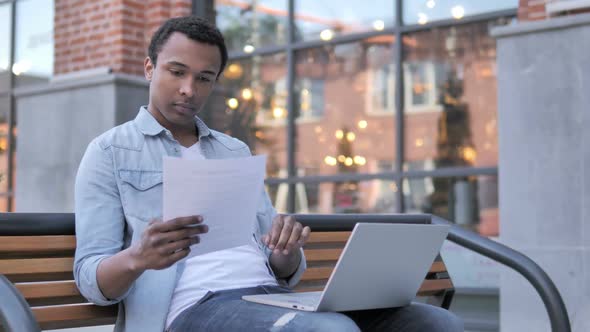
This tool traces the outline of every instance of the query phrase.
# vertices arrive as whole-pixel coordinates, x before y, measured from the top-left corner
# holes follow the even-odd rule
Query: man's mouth
[[[183,113],[189,113],[193,114],[196,109],[195,105],[194,104],[184,103],[174,103],[174,108]]]

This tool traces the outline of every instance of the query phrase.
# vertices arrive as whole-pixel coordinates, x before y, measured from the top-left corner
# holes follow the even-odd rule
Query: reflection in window
[[[393,160],[395,153],[393,145],[395,134],[395,123],[391,112],[386,114],[391,119],[383,121],[382,113],[384,105],[393,109],[394,100],[393,87],[393,69],[394,58],[392,51],[393,36],[379,36],[379,38],[370,38],[357,42],[303,50],[296,53],[295,100],[299,102],[297,109],[298,118],[296,130],[296,163],[299,170],[319,165],[319,174],[353,173],[376,172],[377,160]],[[375,74],[383,68],[387,71],[382,74],[383,84],[374,88]],[[340,192],[346,192],[350,184],[339,184]],[[385,99],[374,101],[377,90]]]
[[[395,64],[382,64],[381,66],[373,69],[368,74],[373,78],[368,81],[369,85],[367,90],[371,92],[368,93],[369,105],[368,110],[377,113],[389,112],[391,113],[395,111]]]
[[[368,48],[367,53],[367,82],[365,98],[367,112],[376,114],[383,113],[391,113],[395,112],[395,78],[396,72],[395,65],[392,61],[392,56],[391,49],[385,48],[378,43]],[[373,40],[387,38],[393,38],[386,36],[372,38]]]
[[[223,33],[228,49],[234,51],[242,51],[248,53],[252,52],[258,47],[279,44],[283,44],[287,42],[287,0],[259,0],[255,1],[237,0],[217,0],[215,8],[217,14],[216,19],[216,24]]]
[[[439,102],[439,91],[446,74],[446,65],[429,61],[421,61],[419,62],[408,62],[404,64],[404,89],[405,93],[404,97],[404,101],[406,105],[406,112],[427,111],[440,111]]]
[[[16,28],[15,62],[12,67],[13,73],[17,76],[16,85],[23,85],[46,82],[53,74],[54,46],[53,32],[54,12],[53,0],[24,0],[16,2],[17,9]]]
[[[324,113],[324,81],[321,79],[310,79],[304,78],[299,81],[299,85],[294,92],[296,95],[295,99],[298,104],[295,108],[299,111],[296,114],[296,118],[301,119],[319,119]]]
[[[407,213],[431,213],[449,220],[486,236],[497,236],[499,232],[498,199],[497,177],[489,176],[467,176],[463,177],[443,178],[404,179],[403,183],[404,205]],[[418,169],[424,167],[415,162],[413,166],[407,165],[410,169],[414,168]]]
[[[465,1],[459,2],[452,0],[403,0],[403,21],[407,24],[426,24],[433,21],[444,19],[454,19],[459,20],[465,17],[488,12],[507,9],[516,9],[518,6],[518,0],[473,1]]]
[[[371,1],[371,5],[356,1],[349,1],[344,6],[340,0],[324,0],[320,1],[308,0],[295,0],[295,28],[296,26],[295,36],[296,40],[315,40],[319,39],[328,41],[338,35],[367,31],[380,31],[394,24],[394,1],[390,0],[375,0]]]
[[[215,90],[200,114],[201,118],[212,128],[237,138],[246,143],[255,154],[268,154],[267,171],[267,177],[286,177],[286,172],[281,175],[281,170],[287,170],[286,157],[286,127],[287,115],[286,100],[287,96],[286,83],[286,55],[281,53],[271,56],[255,57],[244,60],[229,62]]]
[[[8,90],[10,88],[9,83],[9,61],[11,49],[10,40],[11,42],[11,3],[0,4],[0,92]]]
[[[369,181],[350,181],[331,183],[307,184],[297,184],[296,211],[298,213],[392,213],[396,212],[395,195],[397,188],[393,181],[383,180],[378,179]]]
[[[425,160],[433,160],[435,168],[461,166],[491,166],[497,164],[497,131],[496,124],[497,108],[495,62],[496,51],[495,42],[489,35],[490,22],[481,22],[442,29],[435,29],[406,35],[403,66],[404,70],[405,153],[408,161]]]

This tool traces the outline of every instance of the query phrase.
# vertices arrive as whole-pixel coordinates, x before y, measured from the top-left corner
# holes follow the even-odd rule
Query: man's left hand
[[[277,215],[273,221],[271,231],[262,237],[262,241],[269,249],[273,250],[273,254],[277,255],[279,254],[288,255],[302,247],[306,243],[309,238],[311,231],[310,227],[303,227],[301,223],[297,222],[293,216],[281,215]]]

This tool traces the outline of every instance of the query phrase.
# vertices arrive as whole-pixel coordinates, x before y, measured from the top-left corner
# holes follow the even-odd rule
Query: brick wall
[[[542,20],[546,18],[545,5],[550,0],[519,0],[518,17],[518,21],[527,21]]]
[[[531,21],[547,19],[548,17],[546,11],[546,4],[549,3],[561,1],[574,1],[572,0],[519,0],[518,17],[519,21]],[[590,12],[590,8],[584,8],[580,9],[574,9],[558,13],[552,14],[557,16],[572,15],[582,13],[586,13]]]
[[[55,0],[55,61],[54,66],[55,74],[60,74],[101,67],[109,67],[114,72],[138,75],[143,75],[143,61],[147,53],[147,46],[152,35],[159,25],[168,18],[187,15],[191,14],[191,0],[185,0],[80,0]]]

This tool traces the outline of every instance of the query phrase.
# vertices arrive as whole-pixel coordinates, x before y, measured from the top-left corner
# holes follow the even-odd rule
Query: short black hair
[[[172,18],[165,21],[163,25],[159,27],[152,37],[148,49],[148,55],[155,66],[156,65],[158,55],[162,48],[173,32],[179,32],[185,35],[189,38],[195,41],[212,45],[217,46],[221,54],[221,64],[218,76],[222,73],[227,63],[228,54],[224,39],[220,31],[212,24],[208,21],[195,16],[187,16],[183,17]]]

